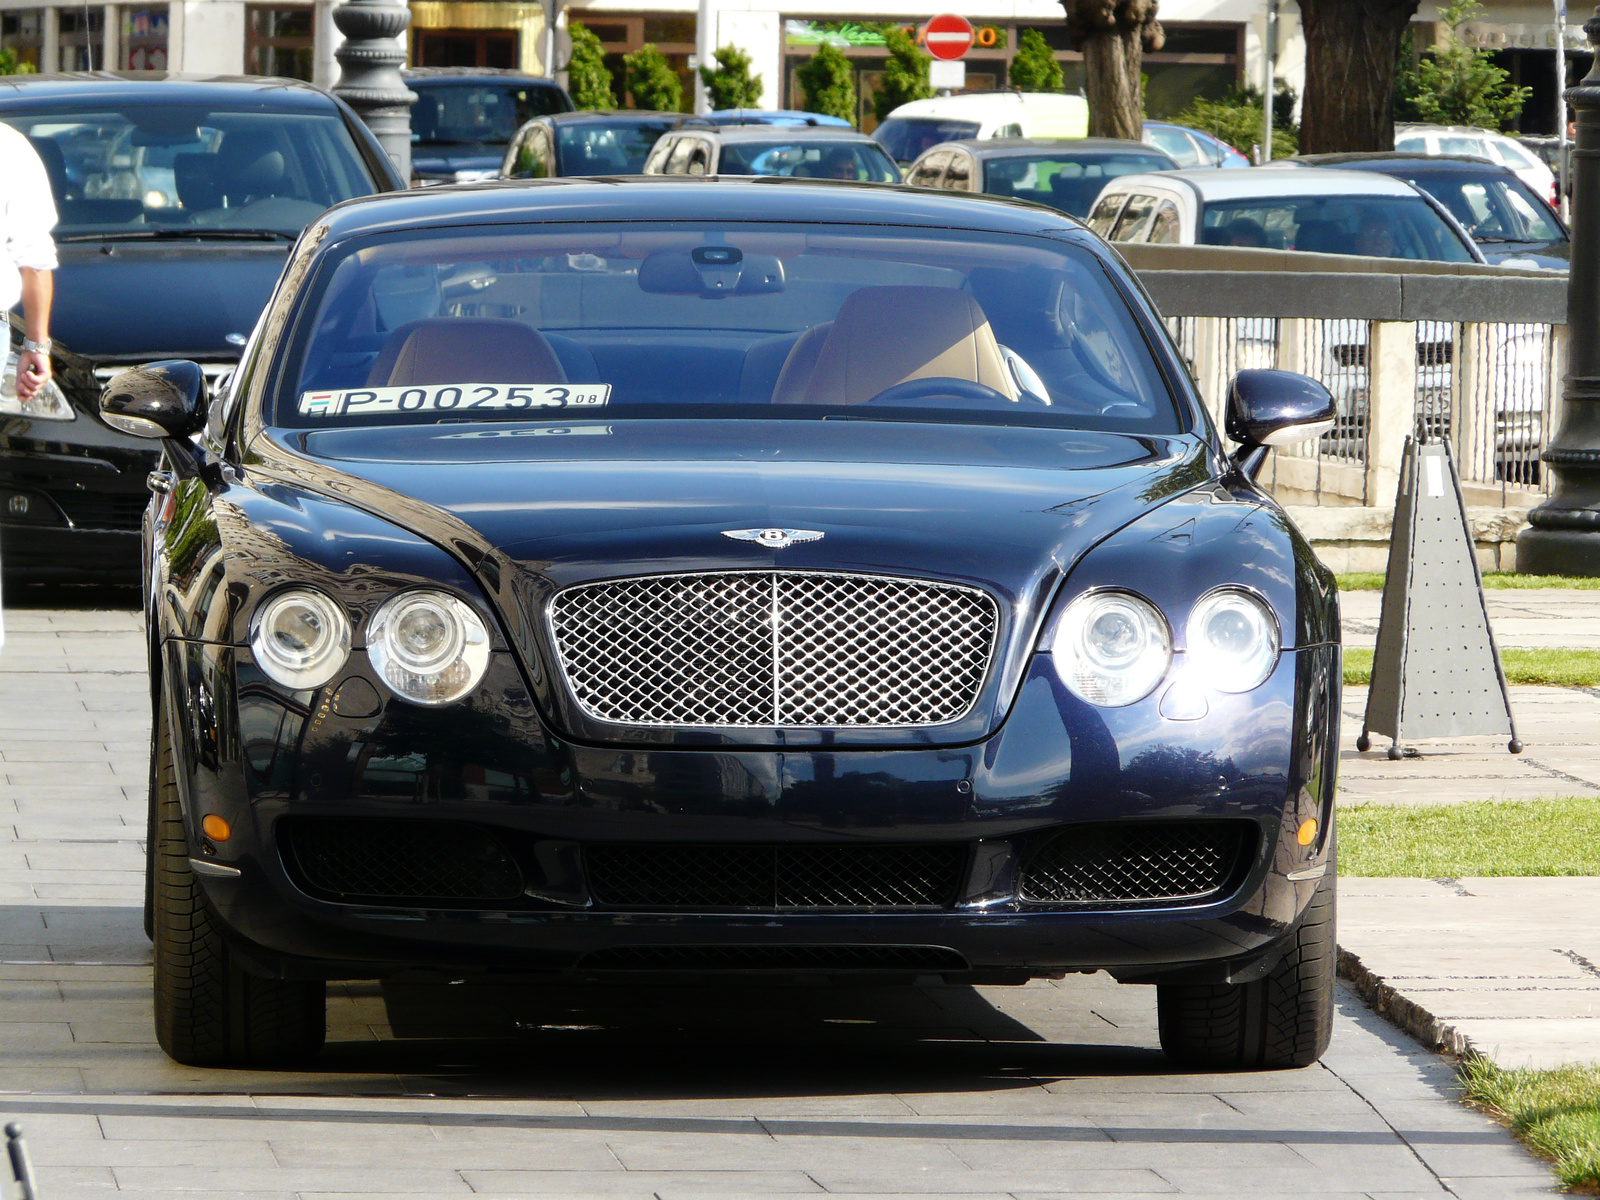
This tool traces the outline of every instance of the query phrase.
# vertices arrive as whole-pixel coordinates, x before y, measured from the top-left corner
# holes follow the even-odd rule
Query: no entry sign
[[[960,60],[968,51],[974,42],[974,29],[966,18],[953,14],[940,14],[930,19],[925,28],[924,39],[927,51],[935,58],[948,61]]]

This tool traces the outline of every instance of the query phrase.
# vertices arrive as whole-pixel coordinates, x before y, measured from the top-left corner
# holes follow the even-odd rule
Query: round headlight
[[[271,679],[296,691],[317,688],[331,680],[344,666],[351,646],[351,628],[345,612],[330,598],[317,591],[299,589],[276,593],[258,608],[252,621],[250,643],[257,663]]]
[[[1248,691],[1262,683],[1272,671],[1278,659],[1280,645],[1278,624],[1271,610],[1252,593],[1224,587],[1205,595],[1194,607],[1187,623],[1187,650],[1190,661],[1205,685],[1220,692],[1237,693]]]
[[[478,685],[486,669],[489,655],[489,636],[481,619],[469,606],[447,593],[431,591],[407,591],[392,597],[379,608],[369,623],[367,635],[368,656],[381,678],[397,695],[420,704],[443,705],[461,698]]]
[[[1171,639],[1165,620],[1152,604],[1131,592],[1105,591],[1085,594],[1068,605],[1059,621],[1052,646],[1053,660],[1063,680],[1074,693],[1096,706],[1115,707],[1131,704],[1147,696],[1165,676],[1171,661]]]

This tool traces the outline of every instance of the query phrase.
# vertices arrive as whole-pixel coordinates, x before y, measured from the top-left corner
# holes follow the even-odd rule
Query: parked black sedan
[[[332,203],[402,185],[389,159],[346,105],[311,85],[276,79],[202,79],[79,73],[65,76],[14,75],[0,79],[0,119],[27,134],[47,168],[61,221],[54,231],[60,255],[52,323],[57,388],[27,411],[0,398],[0,559],[9,578],[137,583],[139,523],[149,498],[145,477],[158,464],[148,445],[104,425],[96,407],[102,382],[124,366],[176,356],[197,360],[213,385],[233,370],[291,247],[304,227]],[[13,313],[9,336],[20,347],[22,325]]]
[[[1398,152],[1372,152],[1294,156],[1281,164],[1378,172],[1402,179],[1423,190],[1448,209],[1476,243],[1489,263],[1565,271],[1569,267],[1570,247],[1568,230],[1555,210],[1509,168],[1469,156],[1422,156]]]
[[[1333,803],[1341,672],[1335,583],[1255,477],[1269,446],[1318,435],[1333,418],[1327,390],[1300,375],[1242,371],[1230,399],[1231,455],[1212,427],[1167,331],[1115,254],[1077,222],[1014,202],[821,181],[634,179],[432,189],[340,205],[303,237],[226,401],[207,405],[197,366],[171,362],[117,377],[101,400],[110,421],[165,441],[172,473],[155,532],[149,654],[157,701],[151,848],[157,1033],[166,1052],[189,1064],[289,1058],[322,1044],[325,980],[405,972],[541,972],[616,979],[724,972],[1008,982],[1098,968],[1158,988],[1161,1043],[1177,1060],[1225,1067],[1304,1066],[1328,1043],[1333,989]]]

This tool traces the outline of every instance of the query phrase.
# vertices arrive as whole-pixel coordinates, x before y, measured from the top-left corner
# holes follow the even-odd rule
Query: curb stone
[[[1370,970],[1357,955],[1341,946],[1337,953],[1337,974],[1348,981],[1373,1011],[1430,1049],[1463,1060],[1484,1057],[1467,1035],[1455,1026],[1439,1019]]]

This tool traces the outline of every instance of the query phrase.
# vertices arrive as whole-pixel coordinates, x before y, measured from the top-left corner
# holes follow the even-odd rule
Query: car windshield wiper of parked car
[[[188,239],[221,240],[276,241],[294,242],[299,235],[278,230],[256,229],[218,229],[185,227],[169,229],[114,230],[73,234],[58,237],[56,241],[65,243],[76,242],[122,240],[184,240]]]

